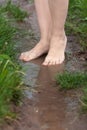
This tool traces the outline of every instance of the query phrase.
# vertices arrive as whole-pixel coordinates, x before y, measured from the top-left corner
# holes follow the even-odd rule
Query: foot
[[[65,54],[64,54],[66,46],[67,39],[65,35],[61,37],[53,37],[51,41],[50,48],[47,56],[43,64],[44,65],[55,65],[60,64],[64,61],[65,57]]]
[[[37,58],[43,54],[48,52],[49,48],[49,42],[44,41],[40,41],[34,48],[29,51],[25,52],[23,52],[19,58],[20,59],[24,61],[29,61]]]

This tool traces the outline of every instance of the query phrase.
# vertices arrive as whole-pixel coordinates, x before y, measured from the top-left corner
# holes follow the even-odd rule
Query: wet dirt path
[[[76,52],[79,48],[77,45],[73,46],[73,40],[69,37],[68,45],[66,51],[68,54],[67,59],[62,65],[52,66],[46,67],[41,65],[43,61],[45,56],[43,56],[31,62],[27,62],[27,63],[20,62],[20,63],[25,71],[26,75],[23,80],[26,86],[29,86],[29,91],[28,88],[25,92],[26,97],[23,102],[22,106],[13,109],[18,113],[19,116],[16,121],[12,121],[11,123],[8,123],[0,129],[1,130],[87,130],[87,115],[81,115],[79,111],[80,109],[80,104],[78,98],[79,94],[80,96],[80,92],[79,90],[75,91],[76,90],[65,91],[61,91],[59,90],[59,86],[56,85],[55,78],[54,78],[56,74],[64,71],[65,70],[69,69],[69,71],[84,70],[84,69],[83,65],[85,65],[84,59],[82,64],[78,64],[81,62],[80,59],[73,57],[72,53]],[[39,40],[39,30],[36,17],[35,9],[33,4],[31,5],[25,4],[23,8],[31,13],[31,14],[29,18],[25,20],[25,25],[21,25],[24,27],[28,29],[31,27],[36,36]],[[21,52],[31,48],[35,45],[37,41],[32,41],[27,38],[23,38],[22,40],[25,39],[19,46],[18,48]],[[73,48],[75,49],[73,51],[72,47]]]

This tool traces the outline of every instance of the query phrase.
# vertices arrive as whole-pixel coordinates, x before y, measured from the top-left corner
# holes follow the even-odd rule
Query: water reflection
[[[27,74],[26,79],[25,79],[27,83],[30,83],[29,85],[31,86],[30,79],[32,78],[33,86],[35,86],[35,91],[36,89],[37,93],[33,93],[32,91],[26,94],[29,94],[28,97],[30,100],[31,98],[32,97],[33,106],[32,109],[32,116],[33,124],[31,128],[33,130],[47,130],[64,130],[62,125],[60,124],[63,122],[65,114],[63,113],[65,113],[64,109],[65,109],[64,103],[64,99],[62,97],[62,93],[58,94],[57,88],[55,86],[55,76],[58,72],[62,72],[64,67],[64,64],[60,65],[50,66],[42,66],[41,63],[43,62],[43,58],[41,58],[38,60],[33,61],[33,63],[26,63],[26,67],[27,65],[29,68],[26,73]],[[35,77],[37,77],[36,80],[36,82],[33,82]],[[38,73],[35,72],[36,69]],[[31,92],[32,94],[33,96],[31,96]],[[30,76],[32,77],[30,78],[29,78]],[[34,70],[33,68],[34,66]],[[33,75],[33,78],[32,76]],[[28,79],[28,82],[27,81]]]
[[[28,67],[26,74],[27,74],[25,80],[27,82],[31,89],[32,90],[28,92],[27,90],[27,95],[29,99],[32,103],[32,105],[30,105],[30,115],[29,113],[31,125],[29,129],[30,130],[82,130],[82,129],[87,127],[86,123],[82,121],[86,120],[83,118],[85,117],[81,118],[83,119],[79,118],[77,110],[78,110],[78,101],[75,94],[76,94],[75,91],[66,92],[62,91],[59,91],[58,86],[56,86],[55,77],[56,74],[64,71],[64,63],[60,65],[50,66],[43,66],[41,65],[44,59],[44,57],[41,58],[33,61],[31,62],[33,63],[26,63],[23,65]],[[33,88],[34,91],[32,91]],[[83,123],[84,125],[84,126],[82,125]],[[28,79],[28,83],[27,81]],[[85,128],[84,130],[86,130]]]

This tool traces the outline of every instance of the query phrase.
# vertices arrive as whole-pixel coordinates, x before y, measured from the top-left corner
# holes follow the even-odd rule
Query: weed
[[[87,0],[72,0],[74,1],[70,0],[70,3],[68,16],[66,24],[66,28],[67,34],[71,35],[70,34],[76,35],[77,38],[79,43],[82,45],[84,51],[85,50],[87,49],[87,35],[86,37],[87,31],[87,10],[86,12],[87,8],[87,3],[86,5],[87,1]]]
[[[15,114],[11,112],[11,104],[12,100],[15,104],[18,104],[22,95],[22,89],[21,87],[22,83],[21,78],[23,74],[23,72],[21,72],[21,70],[20,66],[16,63],[13,62],[14,60],[15,55],[13,55],[17,52],[14,52],[14,40],[17,34],[18,34],[18,30],[12,23],[14,18],[18,21],[21,20],[23,20],[25,17],[25,12],[21,11],[18,6],[11,4],[11,2],[9,1],[6,6],[1,6],[0,11],[0,120],[6,117],[15,117]],[[13,17],[9,16],[9,12],[10,13]]]
[[[17,100],[19,99],[18,97],[20,97],[20,92],[22,95],[21,91],[22,91],[20,87],[21,79],[22,71],[21,73],[19,67],[12,62],[10,58],[11,57],[9,57],[6,55],[0,55],[0,118],[2,118],[9,115],[10,113],[10,106],[11,100],[12,100],[14,95],[17,95],[17,99],[15,96],[16,101]]]
[[[82,110],[84,110],[84,112],[87,111],[87,73],[83,72],[85,73],[77,72],[72,72],[74,73],[67,72],[65,72],[61,74],[57,74],[56,79],[57,84],[60,85],[60,89],[64,89],[68,90],[71,89],[82,88],[83,96],[82,95],[81,99],[79,99],[82,105]]]
[[[1,12],[5,12],[9,14],[7,15],[9,15],[16,19],[16,21],[23,21],[25,17],[26,18],[28,16],[27,12],[23,10],[21,10],[19,6],[14,4],[12,4],[11,0],[9,0],[6,5],[6,7],[5,5],[2,9],[1,7]]]
[[[60,88],[67,89],[72,89],[76,88],[85,87],[87,86],[87,73],[75,72],[71,73],[69,72],[65,72],[62,74],[57,74],[56,79],[57,82],[60,86]]]
[[[16,41],[15,37],[19,34],[20,30],[16,27],[15,26],[15,22],[18,21],[23,21],[26,16],[27,16],[27,12],[24,11],[19,8],[20,7],[14,4],[13,5],[11,1],[8,1],[6,5],[0,6],[0,53],[4,53],[12,57],[15,55],[15,52],[13,47]],[[16,21],[14,20],[15,18],[16,20]]]
[[[6,18],[3,13],[2,15],[1,13],[0,18],[0,53],[5,53],[9,55],[9,53],[10,55],[13,50],[11,52],[12,46],[13,46],[12,41],[16,33],[16,28],[12,27],[10,24],[9,20],[7,19]]]

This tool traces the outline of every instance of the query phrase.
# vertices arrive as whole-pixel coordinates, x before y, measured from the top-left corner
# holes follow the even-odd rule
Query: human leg
[[[25,61],[29,61],[38,57],[42,55],[43,53],[48,52],[49,48],[50,31],[49,31],[51,27],[51,18],[49,9],[48,0],[35,0],[35,4],[37,15],[40,28],[41,36],[41,38],[39,42],[34,48],[29,51],[25,52],[21,54],[20,59]]]
[[[43,64],[44,65],[52,65],[59,64],[63,62],[65,57],[64,53],[66,45],[67,40],[64,29],[64,26],[67,14],[68,6],[68,1],[70,0],[49,0],[49,5],[51,13],[52,21],[52,34],[50,46],[49,52]]]

